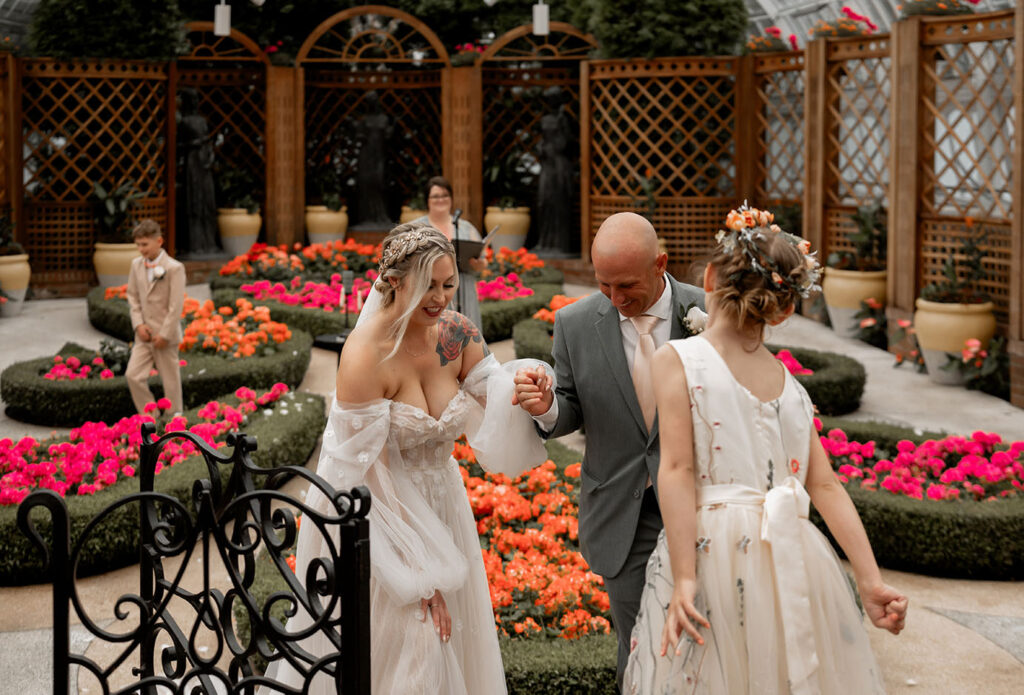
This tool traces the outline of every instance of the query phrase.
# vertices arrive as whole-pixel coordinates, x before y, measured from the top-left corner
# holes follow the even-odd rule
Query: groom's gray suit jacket
[[[555,324],[553,350],[557,383],[558,420],[548,437],[559,437],[586,425],[586,450],[582,465],[579,519],[579,536],[582,553],[593,571],[605,577],[616,577],[629,555],[641,509],[641,502],[649,475],[656,487],[660,453],[657,418],[648,434],[632,381],[623,347],[619,313],[602,293],[596,293],[558,311]],[[698,288],[680,283],[666,273],[672,291],[671,340],[683,337],[680,310],[691,303],[704,307],[704,293]]]

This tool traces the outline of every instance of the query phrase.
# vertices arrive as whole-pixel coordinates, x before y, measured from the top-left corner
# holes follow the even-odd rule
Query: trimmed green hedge
[[[853,485],[846,488],[859,513],[879,564],[887,568],[935,576],[996,580],[1024,580],[1024,497],[1020,496],[990,502],[969,500],[947,501],[919,500],[881,490],[871,491]],[[852,421],[840,418],[823,418],[823,433],[835,428],[843,429],[849,439],[862,442],[874,440],[878,449],[895,453],[897,442],[904,439],[917,443],[946,436],[938,432],[924,432],[885,423]],[[817,511],[812,508],[811,519],[841,552]]]
[[[288,465],[304,465],[314,449],[326,423],[324,399],[320,395],[292,392],[283,396],[274,407],[272,416],[265,416],[262,408],[251,414],[241,430],[257,439],[259,447],[252,455],[253,462],[264,469]],[[125,505],[94,530],[79,559],[79,576],[87,576],[138,563],[138,505]],[[16,527],[17,506],[0,507],[0,586],[41,583],[45,580],[40,553]],[[109,504],[139,490],[138,479],[123,479],[91,496],[73,496],[66,498],[73,544],[93,517]],[[209,475],[203,457],[197,455],[161,472],[155,479],[155,490],[173,496],[188,508],[192,508],[192,490],[195,479]],[[46,543],[51,543],[51,521],[48,514],[41,512],[33,518]],[[231,394],[217,399],[235,405],[239,401]],[[221,466],[222,482],[226,482],[231,467]],[[198,421],[194,410],[187,413],[190,421]]]
[[[269,307],[272,319],[315,335],[340,332],[346,325],[344,314],[339,314],[284,304],[273,300],[257,300],[240,290],[222,288],[214,291],[212,295],[215,306],[233,306],[236,299],[244,297],[258,305]],[[516,323],[531,316],[546,305],[562,288],[557,285],[538,285],[533,287],[535,295],[512,300],[481,303],[482,334],[487,342],[501,341],[511,337],[513,328]],[[354,326],[355,317],[350,320],[349,327]]]
[[[97,287],[90,290],[87,295],[87,311],[90,324],[98,330],[126,342],[132,342],[134,338],[129,309],[126,301],[104,300],[105,288]]]
[[[136,413],[125,378],[120,376],[105,380],[95,379],[67,381],[52,381],[41,378],[53,365],[53,357],[44,357],[11,364],[0,375],[0,394],[7,405],[7,414],[14,419],[49,426],[77,426],[86,421],[111,421]],[[184,353],[187,365],[181,369],[185,408],[197,407],[225,393],[231,393],[241,385],[257,389],[268,388],[280,381],[294,388],[300,383],[309,365],[312,342],[311,335],[299,330],[293,330],[291,339],[278,345],[276,351],[270,355],[233,359],[202,353]],[[97,352],[69,342],[57,353],[65,357],[74,356],[87,363]],[[159,375],[149,378],[149,385],[157,399],[163,394]]]
[[[859,407],[866,380],[866,372],[862,364],[851,358],[838,354],[793,347],[787,347],[796,359],[804,366],[815,371],[810,375],[801,375],[796,377],[805,388],[814,403],[823,415],[841,415],[855,411]],[[537,319],[528,319],[515,325],[512,333],[516,357],[538,359],[553,364],[551,330],[551,324]],[[774,353],[783,347],[768,345]]]

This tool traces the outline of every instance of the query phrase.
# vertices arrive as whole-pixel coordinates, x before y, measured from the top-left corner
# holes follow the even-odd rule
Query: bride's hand
[[[451,635],[451,628],[452,624],[450,615],[447,609],[446,603],[440,591],[435,591],[434,595],[429,599],[421,599],[421,614],[425,620],[428,607],[434,623],[435,631],[439,636],[442,642],[448,642]]]

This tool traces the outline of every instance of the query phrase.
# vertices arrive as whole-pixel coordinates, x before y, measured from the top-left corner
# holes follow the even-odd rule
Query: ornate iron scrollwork
[[[335,681],[338,694],[369,693],[369,492],[364,486],[337,492],[319,476],[298,465],[264,470],[250,460],[257,441],[243,434],[228,436],[229,454],[216,450],[191,432],[178,431],[156,438],[153,423],[143,424],[139,468],[140,490],[109,505],[90,521],[79,537],[72,539],[65,500],[49,489],[32,492],[18,509],[18,526],[45,555],[53,585],[54,639],[53,693],[68,694],[72,667],[78,668],[74,692],[133,693],[256,693],[306,693],[313,678],[322,673]],[[110,616],[96,617],[84,604],[75,581],[82,548],[103,540],[98,532],[112,516],[137,507],[139,517],[139,590],[116,599]],[[194,482],[190,499],[182,500],[154,489],[156,464],[165,444],[182,439],[190,441],[204,457],[210,475]],[[286,560],[299,538],[297,515],[319,534],[326,552],[310,560],[303,576],[296,576]],[[108,643],[103,663],[69,649],[69,605],[92,639]],[[271,663],[285,659],[304,682],[300,689],[282,686],[252,669],[255,660]],[[283,576],[287,588],[260,599],[253,591],[261,570]],[[53,547],[48,548],[30,515],[37,506],[48,509],[52,523]],[[326,656],[313,656],[299,643],[315,633],[327,638],[336,649]],[[278,488],[293,477],[309,483],[308,499],[296,499]],[[248,617],[248,634],[241,634],[232,617],[237,604]],[[281,614],[288,619],[302,611],[311,619],[290,632]],[[202,563],[201,581],[186,582],[186,571],[193,562]]]

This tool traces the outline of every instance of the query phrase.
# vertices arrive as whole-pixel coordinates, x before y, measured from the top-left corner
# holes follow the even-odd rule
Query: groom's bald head
[[[631,212],[613,214],[604,221],[595,236],[591,250],[591,257],[601,290],[624,316],[631,317],[641,315],[659,298],[664,287],[663,278],[667,263],[667,255],[659,251],[657,235],[652,225],[646,218]]]

